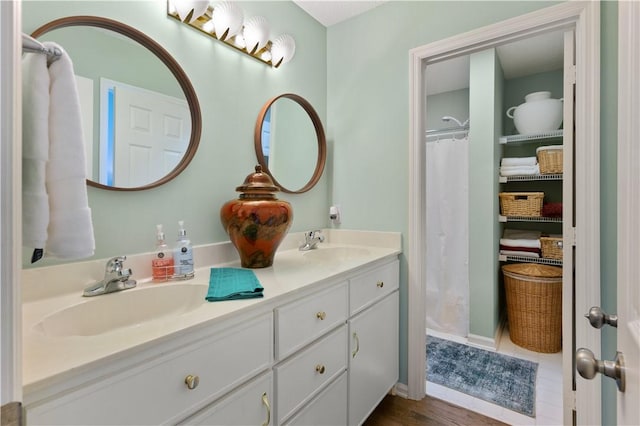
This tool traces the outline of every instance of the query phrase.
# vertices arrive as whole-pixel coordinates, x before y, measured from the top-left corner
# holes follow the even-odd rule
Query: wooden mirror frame
[[[113,31],[134,40],[153,53],[172,73],[183,91],[190,110],[191,126],[191,134],[188,147],[182,159],[173,170],[160,179],[143,186],[133,187],[125,187],[109,186],[87,179],[87,184],[93,187],[117,191],[135,191],[153,188],[169,182],[181,173],[193,159],[200,141],[202,126],[201,110],[195,90],[186,74],[175,59],[159,44],[139,30],[120,22],[108,18],[92,16],[71,16],[54,20],[43,25],[35,30],[31,35],[35,38],[55,29],[76,26],[87,26],[96,27]]]
[[[294,194],[298,194],[306,192],[313,188],[322,175],[325,166],[326,158],[326,139],[320,118],[310,103],[305,99],[298,95],[290,93],[285,93],[272,98],[265,103],[257,117],[254,133],[254,144],[257,160],[262,167],[262,169],[270,175],[275,185],[279,187],[282,192]],[[301,189],[295,190],[290,189],[283,186],[269,169],[262,150],[262,126],[267,112],[274,102],[282,98],[289,99],[299,104],[305,110],[312,122],[316,132],[318,148],[318,153],[315,170],[311,178]]]

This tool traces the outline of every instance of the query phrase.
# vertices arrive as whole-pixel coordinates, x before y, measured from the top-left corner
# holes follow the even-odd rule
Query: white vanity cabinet
[[[349,425],[361,425],[396,382],[398,378],[399,348],[399,265],[398,260],[363,274],[350,280],[351,317],[349,321],[349,356],[348,377]]]
[[[146,358],[133,367],[124,369],[114,376],[102,379],[51,399],[27,405],[26,421],[28,425],[90,425],[97,424],[120,425],[141,425],[175,423],[244,382],[269,368],[272,362],[272,313],[265,314],[226,328],[222,325],[221,331],[166,354],[161,350],[153,357]],[[187,382],[187,378],[192,379],[191,390]],[[100,366],[96,365],[96,372],[100,373]]]
[[[171,335],[100,358],[82,366],[82,372],[69,370],[66,377],[25,391],[26,425],[133,425],[170,424],[193,425],[333,425],[360,424],[394,385],[398,377],[398,309],[399,262],[395,251],[386,251],[384,255],[362,263],[345,264],[332,274],[318,275],[317,281],[310,281],[297,287],[286,282],[286,290],[269,299],[269,291],[276,294],[278,283],[269,280],[270,271],[264,271],[265,297],[250,304],[245,302],[205,305],[225,312],[218,320],[197,323]],[[108,339],[125,338],[125,331],[115,331],[110,335],[92,337],[85,342],[98,344]],[[298,276],[304,281],[307,271],[301,269]]]
[[[233,392],[203,410],[179,424],[186,425],[224,425],[229,426],[266,425],[272,425],[273,376],[270,371]]]

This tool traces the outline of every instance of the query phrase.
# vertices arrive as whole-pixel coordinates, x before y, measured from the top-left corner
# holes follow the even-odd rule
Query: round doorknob
[[[581,348],[576,351],[576,368],[578,372],[583,378],[591,380],[599,373],[611,378],[615,379],[619,390],[624,393],[625,387],[625,378],[624,359],[622,353],[617,352],[614,361],[604,360],[604,361],[596,359],[594,353],[590,350],[585,348]]]
[[[593,306],[585,316],[589,321],[592,326],[597,329],[602,328],[605,324],[617,328],[617,315],[609,315],[600,308],[601,307]]]
[[[316,364],[315,371],[318,372],[320,374],[324,374],[325,370],[325,366],[318,364],[317,366]]]
[[[196,388],[199,384],[199,377],[196,375],[189,375],[185,377],[185,382],[186,384],[188,389],[192,390]]]
[[[378,281],[376,285],[377,285],[378,288],[383,288],[384,284],[384,282],[382,281]]]
[[[319,311],[321,312],[317,312],[316,317],[321,320],[324,320],[326,317],[326,313],[323,311]]]

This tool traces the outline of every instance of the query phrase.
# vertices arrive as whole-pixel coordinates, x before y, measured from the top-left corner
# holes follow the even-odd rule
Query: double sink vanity
[[[129,256],[126,261],[139,285],[134,289],[83,299],[81,290],[104,273],[104,259],[23,271],[23,384],[27,424],[123,424],[328,425],[361,424],[398,379],[399,275],[400,233],[325,230],[326,239],[314,250],[298,251],[302,233],[291,233],[282,244],[272,267],[253,270],[264,288],[263,298],[214,302],[206,302],[210,267],[239,267],[237,255],[229,242],[195,247],[196,277],[190,280],[155,284],[150,281],[149,254]]]

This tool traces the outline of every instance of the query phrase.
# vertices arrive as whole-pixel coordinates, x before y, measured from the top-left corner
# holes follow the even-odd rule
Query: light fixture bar
[[[184,24],[196,29],[212,38],[217,40],[230,47],[274,68],[278,68],[281,63],[273,64],[271,60],[271,51],[272,43],[269,39],[265,46],[258,50],[252,53],[247,51],[243,43],[236,45],[237,38],[242,37],[242,30],[238,35],[222,40],[216,35],[213,29],[212,23],[213,8],[209,5],[205,13],[189,23],[182,21],[177,12],[170,5],[170,0],[167,0],[167,15],[183,23]],[[211,28],[209,32],[207,26]]]

